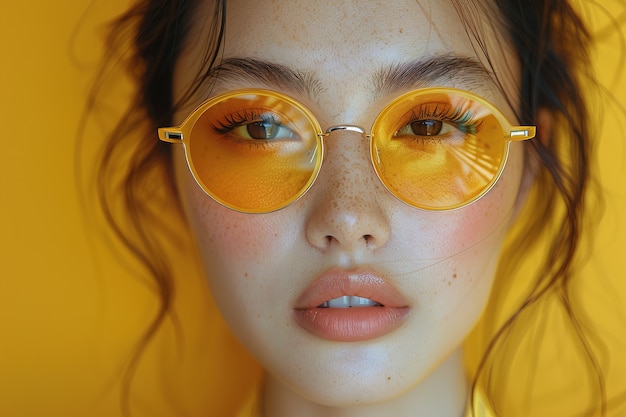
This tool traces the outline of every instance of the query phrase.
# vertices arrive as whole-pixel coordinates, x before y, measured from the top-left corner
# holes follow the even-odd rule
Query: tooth
[[[320,308],[341,308],[360,307],[377,306],[381,306],[381,304],[377,302],[370,299],[357,296],[349,296],[347,295],[339,297],[326,301],[318,306]]]
[[[367,306],[373,306],[374,302],[371,300],[366,298],[355,296],[351,296],[350,299],[350,306],[352,307]]]
[[[350,296],[343,296],[327,301],[328,305],[328,307],[333,308],[349,308],[350,306]]]

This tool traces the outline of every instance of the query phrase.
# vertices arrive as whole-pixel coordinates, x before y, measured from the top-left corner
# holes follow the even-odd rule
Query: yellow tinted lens
[[[442,90],[434,92],[412,92],[395,100],[381,112],[373,127],[372,156],[375,168],[380,178],[390,191],[403,201],[416,207],[436,210],[456,208],[475,200],[490,188],[496,180],[502,168],[508,145],[502,125],[487,104],[468,94]]]
[[[295,102],[287,97],[269,92],[227,94],[216,99],[206,107],[191,130],[188,153],[190,165],[198,181],[211,196],[221,203],[236,210],[247,212],[269,212],[283,207],[297,199],[310,187],[319,169],[322,156],[321,141],[318,136],[319,128],[313,118]]]

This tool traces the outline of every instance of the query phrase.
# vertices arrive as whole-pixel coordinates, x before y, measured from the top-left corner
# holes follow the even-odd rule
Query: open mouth
[[[399,291],[380,275],[370,270],[360,270],[348,271],[337,268],[325,272],[312,283],[301,295],[296,302],[294,309],[294,320],[306,331],[318,337],[333,341],[350,342],[374,339],[390,333],[401,325],[409,313],[408,303]]]

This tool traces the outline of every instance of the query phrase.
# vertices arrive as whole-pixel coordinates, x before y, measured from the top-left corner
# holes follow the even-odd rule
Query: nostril
[[[370,234],[366,234],[362,236],[363,241],[365,242],[365,246],[367,247],[375,243],[376,241],[375,237]],[[332,235],[328,235],[324,236],[326,247],[330,247],[333,243],[334,242],[341,244],[341,243],[337,238]]]
[[[340,252],[366,250],[373,251],[384,245],[390,237],[390,229],[389,218],[375,199],[366,200],[364,196],[356,205],[353,199],[341,192],[332,192],[338,188],[331,185],[326,189],[331,198],[320,197],[313,207],[311,215],[306,221],[306,237],[309,243],[323,251],[335,250]]]

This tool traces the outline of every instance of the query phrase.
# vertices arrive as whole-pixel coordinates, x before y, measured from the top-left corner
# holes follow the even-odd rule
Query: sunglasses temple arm
[[[177,128],[158,128],[158,135],[160,140],[165,142],[174,143],[182,143],[184,136],[182,131]]]
[[[521,141],[531,139],[535,137],[536,133],[536,126],[513,126],[510,131],[509,136],[510,141]]]

